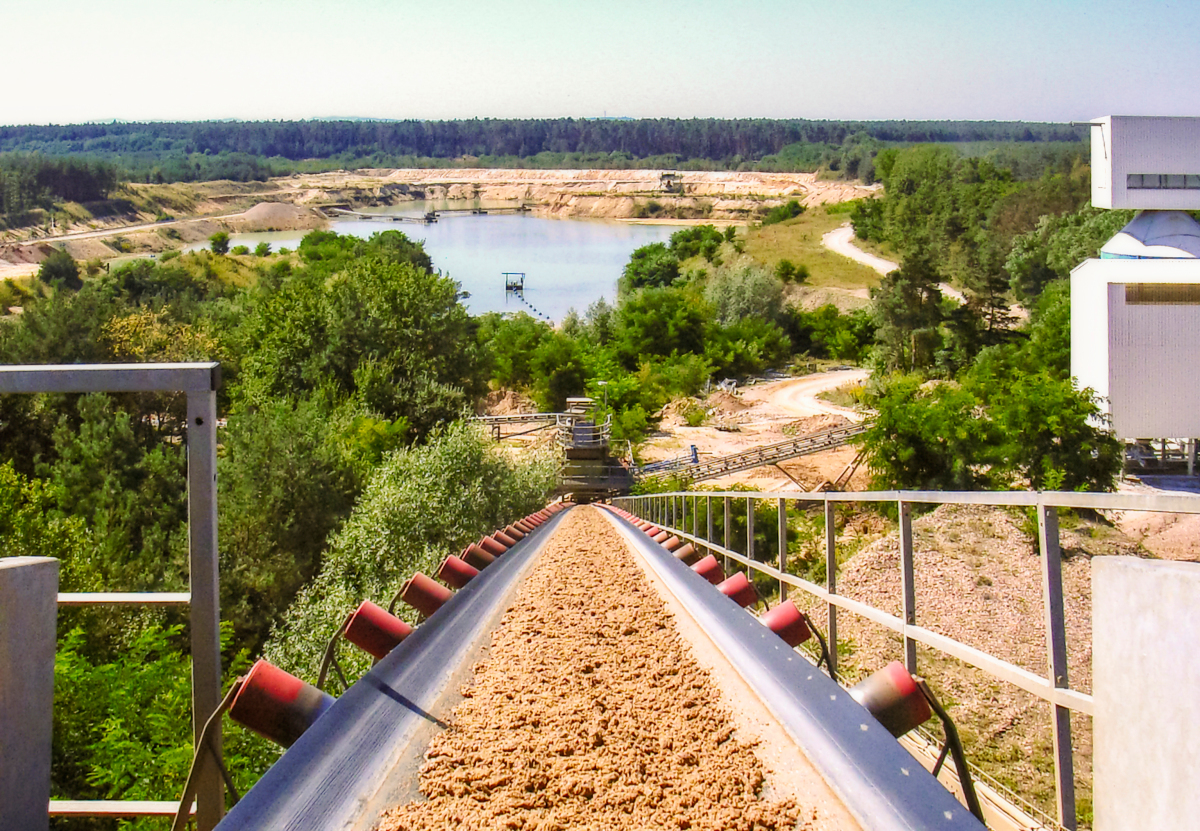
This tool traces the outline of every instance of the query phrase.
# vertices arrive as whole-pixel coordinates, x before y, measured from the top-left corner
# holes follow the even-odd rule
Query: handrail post
[[[681,510],[680,511],[680,521],[677,527],[681,530],[685,530],[687,519],[687,496],[684,495],[679,498]]]
[[[698,521],[699,515],[699,495],[693,495],[692,526],[692,536],[695,537],[699,536],[699,525]]]
[[[204,725],[220,705],[222,686],[218,572],[216,434],[216,388],[187,392],[187,451],[189,566],[191,601],[190,612],[194,745],[198,750]],[[198,770],[196,831],[211,831],[225,814],[224,783],[217,765],[209,764]],[[210,735],[210,746],[219,759],[223,753],[219,722]]]
[[[753,497],[747,497],[747,532],[746,555],[748,559],[754,560],[754,501]]]
[[[1065,689],[1069,687],[1061,567],[1061,554],[1057,511],[1056,507],[1042,504],[1040,499],[1037,507],[1047,651],[1050,680],[1056,688]],[[1052,703],[1052,724],[1055,771],[1056,799],[1059,824],[1072,831],[1077,827],[1074,785],[1073,754],[1069,708]]]
[[[837,569],[836,546],[835,504],[825,495],[824,500],[826,575],[826,589],[831,597],[836,594],[836,575]],[[829,651],[829,669],[831,678],[836,679],[838,654],[837,615],[837,606],[832,602],[827,602],[827,632]]]
[[[707,526],[706,541],[710,543],[712,542],[714,535],[714,526],[712,510],[712,497],[708,496],[706,499],[706,524]]]
[[[778,498],[778,567],[781,573],[787,573],[787,526],[786,503],[785,498]],[[779,602],[786,600],[788,588],[786,582],[779,580]]]
[[[731,497],[726,496],[724,499],[724,548],[726,551],[730,550],[731,542]],[[726,572],[728,572],[730,565],[729,557],[725,554],[723,566]]]
[[[903,617],[906,624],[910,626],[916,625],[916,607],[911,504],[901,499],[898,503],[899,533],[901,564]],[[910,673],[917,674],[916,642],[906,632],[903,638],[905,667]]]

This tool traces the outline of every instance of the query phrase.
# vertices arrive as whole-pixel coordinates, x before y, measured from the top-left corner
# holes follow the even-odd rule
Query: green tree
[[[541,342],[534,353],[530,365],[534,378],[534,394],[540,409],[545,412],[562,412],[565,408],[567,398],[584,394],[587,378],[585,363],[579,342],[559,332],[553,332]]]
[[[926,258],[920,255],[913,255],[905,258],[901,268],[888,274],[871,292],[871,313],[877,329],[877,354],[881,366],[890,371],[910,371],[931,366],[940,341],[938,327],[942,321],[941,294],[936,277]]]
[[[271,244],[265,241],[262,241],[257,244],[254,250],[255,256],[261,258],[269,256],[271,252]]]
[[[228,233],[220,230],[209,238],[212,253],[216,255],[224,255],[228,253],[230,249],[230,237]]]
[[[55,250],[41,263],[38,273],[38,279],[44,284],[52,287],[69,289],[77,291],[83,286],[78,264],[65,250]]]
[[[663,243],[655,243],[635,249],[624,270],[621,285],[623,293],[645,287],[663,287],[672,285],[679,277],[679,258]]]

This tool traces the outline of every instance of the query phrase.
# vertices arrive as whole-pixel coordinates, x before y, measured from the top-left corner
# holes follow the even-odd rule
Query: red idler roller
[[[383,658],[413,631],[411,626],[370,601],[363,601],[350,618],[343,632],[344,639],[367,652],[378,660]]]
[[[725,580],[725,575],[722,567],[716,557],[710,554],[692,565],[691,568],[713,585],[717,585]]]
[[[813,635],[803,614],[792,600],[787,600],[777,605],[760,617],[761,622],[778,635],[791,647],[796,647],[808,640]]]
[[[680,548],[683,544],[683,540],[682,540],[676,536],[672,535],[662,542],[663,547],[672,552]]]
[[[892,735],[898,738],[929,719],[932,713],[927,699],[911,675],[901,663],[894,661],[850,689],[851,696],[874,716]]]
[[[507,547],[505,548],[510,548],[516,544],[517,539],[509,535],[502,530],[493,531],[492,537]]]
[[[659,532],[655,534],[651,535],[654,542],[660,543],[661,544],[671,536],[667,531],[663,530],[659,530]]]
[[[518,541],[524,538],[525,532],[514,525],[505,526],[504,533]]]
[[[507,547],[500,542],[491,537],[484,537],[477,543],[478,547],[494,558],[501,556],[507,551]]]
[[[745,572],[738,572],[718,584],[716,588],[722,593],[744,608],[756,603],[759,598],[756,590],[748,578]]]
[[[515,527],[522,531],[522,533],[527,535],[533,531],[536,526],[526,520],[522,519],[514,523]]]
[[[459,557],[467,563],[478,570],[481,570],[495,561],[495,557],[482,549],[478,544],[473,543],[468,546],[460,553]]]
[[[642,527],[643,532],[647,534],[648,536],[653,537],[660,533],[662,529],[655,525],[648,523]]]
[[[701,559],[701,555],[691,543],[687,543],[673,552],[674,556],[681,561],[690,566]]]
[[[260,658],[243,679],[230,707],[229,714],[235,721],[285,748],[291,747],[300,737],[334,702],[334,698]]]
[[[470,565],[458,557],[450,554],[440,565],[438,571],[438,578],[449,585],[456,589],[463,589],[471,579],[479,574],[479,570]]]
[[[447,601],[453,596],[453,591],[417,571],[401,588],[400,596],[403,601],[421,613],[424,617],[430,617]]]

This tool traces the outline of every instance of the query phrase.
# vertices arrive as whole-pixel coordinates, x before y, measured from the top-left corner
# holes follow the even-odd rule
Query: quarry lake
[[[581,313],[600,297],[615,299],[617,281],[632,252],[640,246],[667,240],[676,227],[600,221],[543,219],[524,214],[461,214],[442,215],[435,224],[345,218],[330,223],[335,232],[363,237],[386,230],[400,230],[411,239],[423,241],[436,269],[458,282],[469,295],[464,302],[471,313],[531,311],[519,298],[506,293],[503,272],[525,272],[525,300],[544,316],[560,322],[572,307]],[[231,234],[231,246],[246,245],[252,250],[260,242],[267,241],[275,252],[282,247],[295,248],[306,231]],[[427,211],[472,207],[476,202],[411,202],[394,208],[370,210],[383,215],[419,217]],[[483,203],[484,208],[505,206]]]

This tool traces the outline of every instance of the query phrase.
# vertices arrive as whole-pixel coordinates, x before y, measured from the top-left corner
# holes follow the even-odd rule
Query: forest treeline
[[[106,199],[121,181],[121,173],[115,164],[91,158],[55,157],[24,153],[0,153],[0,217],[19,215],[37,208],[49,209],[57,201],[89,202]]]
[[[674,167],[682,169],[753,169],[773,171],[827,171],[834,175],[872,180],[871,158],[881,146],[929,142],[974,144],[971,153],[987,152],[996,145],[1040,146],[1029,155],[1041,155],[1050,148],[1076,144],[1086,137],[1082,128],[1050,123],[941,121],[836,121],[749,119],[562,119],[430,121],[349,121],[129,123],[0,127],[0,151],[83,156],[117,162],[132,180],[153,182],[194,181],[224,178],[245,181],[293,172],[341,167],[417,167],[468,164],[495,167]]]

